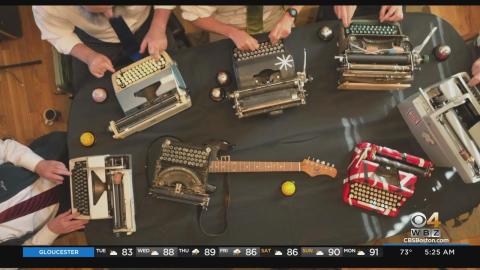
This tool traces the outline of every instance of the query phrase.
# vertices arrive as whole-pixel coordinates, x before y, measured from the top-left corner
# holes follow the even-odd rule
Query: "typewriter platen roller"
[[[413,72],[415,68],[415,58],[412,52],[412,45],[407,36],[403,34],[398,23],[381,23],[376,20],[353,20],[351,24],[348,28],[341,27],[340,32],[340,36],[338,41],[339,53],[335,58],[339,61],[339,82],[338,89],[377,90],[401,90],[410,87],[413,80]]]
[[[480,93],[476,87],[470,87],[467,83],[470,79],[467,73],[460,73],[424,89],[419,89],[419,93],[413,95],[401,103],[398,107],[404,119],[419,143],[430,158],[438,167],[454,167],[465,183],[474,183],[480,181],[480,105],[479,101]]]
[[[186,109],[191,107],[191,100],[186,89],[185,83],[176,64],[165,51],[160,55],[160,60],[156,60],[150,56],[134,63],[116,72],[112,76],[112,81],[117,99],[123,110],[126,116],[118,121],[110,121],[109,130],[114,133],[113,137],[117,139],[124,138],[136,132],[141,131]]]
[[[276,45],[266,42],[260,43],[258,49],[254,51],[241,51],[235,47],[233,54],[233,59],[236,81],[238,89],[230,94],[229,98],[233,100],[235,112],[238,118],[242,118],[265,113],[274,114],[282,112],[284,109],[301,105],[306,103],[306,91],[303,85],[310,80],[305,73],[305,68],[306,59],[304,59],[304,66],[302,72],[296,72],[293,57],[288,51],[281,40]]]

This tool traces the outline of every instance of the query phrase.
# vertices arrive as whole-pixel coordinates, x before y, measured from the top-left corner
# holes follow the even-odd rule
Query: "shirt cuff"
[[[48,227],[48,225],[46,225],[31,238],[24,243],[26,245],[51,245],[55,240],[58,236],[59,235],[51,231]]]
[[[43,160],[44,159],[32,151],[29,151],[29,152],[22,155],[17,165],[29,170],[33,172],[35,172],[35,168],[39,162]]]
[[[66,37],[64,37],[60,38],[52,42],[52,43],[59,52],[63,54],[70,54],[74,46],[78,44],[83,43],[77,36],[76,34],[72,33],[73,34]]]
[[[176,6],[174,5],[154,5],[154,9],[164,9],[171,10],[175,9]]]

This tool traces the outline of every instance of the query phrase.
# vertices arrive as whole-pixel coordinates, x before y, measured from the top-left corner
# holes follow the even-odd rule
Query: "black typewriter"
[[[80,214],[79,219],[113,219],[113,233],[125,233],[129,235],[136,231],[134,199],[131,166],[131,155],[98,155],[75,158],[70,160],[71,175],[70,182],[72,212]]]
[[[342,26],[340,32],[340,36],[338,41],[339,55],[335,57],[340,63],[338,70],[340,75],[338,89],[375,90],[400,90],[410,87],[413,80],[413,73],[416,68],[416,64],[421,62],[415,54],[408,37],[402,33],[401,26],[397,23],[381,23],[376,20],[353,20],[350,26],[346,28]]]
[[[166,138],[158,141],[159,145],[155,143],[149,148],[156,150],[149,154],[149,167],[153,167],[153,171],[149,173],[151,181],[148,194],[156,198],[202,206],[204,209],[208,206],[210,198],[209,193],[214,191],[215,187],[207,183],[208,172],[212,150],[208,145],[202,146],[183,143],[172,138]]]
[[[269,42],[263,42],[259,44],[259,49],[252,51],[242,51],[235,47],[233,53],[233,62],[236,81],[238,89],[229,94],[229,98],[233,100],[236,114],[238,118],[242,118],[265,113],[274,114],[281,113],[284,109],[301,105],[306,103],[306,91],[303,85],[310,80],[305,73],[305,62],[303,72],[296,72],[293,57],[288,51],[283,42],[281,41],[274,45]]]

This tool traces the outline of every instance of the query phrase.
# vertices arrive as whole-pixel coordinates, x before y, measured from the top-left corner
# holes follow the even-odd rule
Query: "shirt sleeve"
[[[43,158],[34,153],[31,149],[13,140],[6,140],[4,141],[0,140],[0,164],[6,162],[10,162],[17,166],[23,167],[31,171],[34,171],[36,166]]]
[[[58,236],[59,235],[53,232],[49,229],[47,223],[44,227],[33,236],[29,239],[28,239],[22,244],[25,245],[51,245],[55,240]]]
[[[171,10],[175,9],[176,6],[174,5],[154,5],[154,9],[164,9]]]
[[[195,6],[191,5],[181,5],[182,15],[183,19],[190,21],[194,21],[200,18],[210,17],[215,12],[217,8],[214,6],[199,5]]]
[[[74,33],[75,25],[71,22],[61,16],[61,7],[37,6],[33,6],[32,8],[35,21],[41,32],[41,38],[50,42],[60,53],[69,54],[74,46],[80,43],[82,43],[78,36]]]

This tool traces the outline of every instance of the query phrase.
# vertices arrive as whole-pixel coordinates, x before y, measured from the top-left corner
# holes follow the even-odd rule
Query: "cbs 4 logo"
[[[421,212],[416,212],[411,215],[411,216],[410,220],[412,225],[416,228],[422,228],[426,225],[431,225],[435,228],[438,228],[441,224],[440,220],[439,219],[439,213],[435,212],[427,219],[426,215]]]

